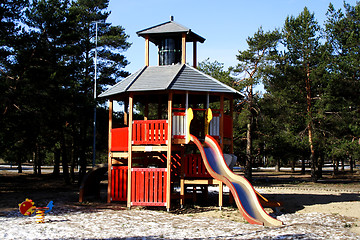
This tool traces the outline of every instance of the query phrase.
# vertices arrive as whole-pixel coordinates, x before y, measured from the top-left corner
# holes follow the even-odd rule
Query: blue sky
[[[198,61],[202,61],[209,57],[211,61],[216,60],[224,64],[226,68],[237,64],[236,55],[239,50],[247,49],[246,38],[253,35],[261,25],[265,31],[282,27],[287,16],[298,16],[303,10],[305,6],[312,12],[314,12],[317,20],[322,26],[326,18],[325,14],[328,8],[330,2],[338,9],[343,7],[343,0],[255,0],[251,1],[247,0],[183,0],[179,1],[165,0],[110,0],[109,9],[112,12],[107,21],[115,25],[120,25],[124,27],[127,34],[130,35],[129,41],[133,45],[124,53],[130,63],[125,70],[132,73],[144,66],[144,39],[137,36],[135,32],[170,20],[170,16],[174,16],[176,22],[191,29],[192,31],[207,39],[203,44],[198,43]],[[157,51],[156,47],[152,45],[150,49],[150,65],[157,65]],[[192,64],[192,44],[187,44],[187,62]],[[356,0],[347,0],[346,2],[352,5],[356,5]]]

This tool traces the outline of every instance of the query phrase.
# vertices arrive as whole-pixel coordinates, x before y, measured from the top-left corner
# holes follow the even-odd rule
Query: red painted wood
[[[135,199],[136,193],[136,172],[132,171],[135,169],[132,169],[131,175],[132,173],[131,180],[131,203],[134,202],[136,202],[136,197]]]
[[[224,137],[227,138],[231,138],[233,133],[232,119],[231,116],[227,115],[224,115]]]
[[[149,189],[154,189],[154,180],[153,182],[154,176],[154,172],[149,172],[150,174],[149,173],[150,177],[149,175],[150,182],[150,186]],[[149,202],[154,202],[154,191],[152,191],[148,190],[150,191],[149,198]]]
[[[157,202],[158,197],[159,193],[158,184],[159,183],[158,180],[158,172],[154,172],[154,202]]]
[[[125,128],[115,128],[111,130],[111,151],[127,151],[128,149],[128,127],[123,127]]]
[[[111,197],[112,201],[126,201],[127,183],[127,166],[113,166],[113,168],[111,172],[112,181],[111,188]]]
[[[184,163],[184,173],[186,178],[211,178],[210,174],[206,171],[206,168],[204,164],[200,154],[189,154],[185,156]]]
[[[138,144],[166,144],[167,136],[168,135],[163,133],[167,133],[167,124],[166,120],[135,120],[133,124],[133,126],[135,130],[133,136],[133,140],[135,145]]]
[[[166,206],[166,168],[132,168],[132,174],[134,181],[132,188],[132,194],[133,198],[132,205],[147,206]]]

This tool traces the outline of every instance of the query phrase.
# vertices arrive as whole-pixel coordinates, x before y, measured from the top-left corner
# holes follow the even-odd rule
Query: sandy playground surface
[[[28,176],[22,176],[16,180],[2,176],[0,170],[0,239],[360,239],[360,182],[341,184],[313,184],[309,183],[295,184],[279,184],[275,186],[259,186],[255,188],[267,198],[284,202],[283,212],[276,213],[267,208],[265,210],[285,224],[280,227],[265,227],[246,223],[237,209],[229,204],[220,211],[215,205],[203,204],[188,205],[184,210],[175,208],[168,212],[163,209],[136,208],[128,210],[121,204],[106,204],[104,201],[77,203],[78,192],[73,189],[60,184],[55,188],[51,178],[45,180],[46,184],[26,186],[32,181]],[[17,209],[17,205],[27,197],[32,198],[37,206],[45,206],[49,200],[53,200],[55,204],[53,211],[45,216],[45,223],[37,225],[35,216],[25,217],[20,214]],[[210,198],[217,199],[217,192],[215,187],[210,189]]]

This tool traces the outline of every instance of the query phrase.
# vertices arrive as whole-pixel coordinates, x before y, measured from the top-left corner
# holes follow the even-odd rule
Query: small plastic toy
[[[53,201],[50,201],[46,207],[37,207],[33,204],[36,204],[30,199],[26,199],[25,201],[19,204],[19,212],[25,216],[31,216],[34,212],[36,209],[36,222],[39,223],[44,223],[45,221],[45,214],[51,211],[54,205],[53,206]]]

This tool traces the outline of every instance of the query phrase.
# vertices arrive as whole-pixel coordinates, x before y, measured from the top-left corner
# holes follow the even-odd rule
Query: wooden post
[[[128,100],[124,101],[124,125],[127,126],[128,124],[128,101],[126,101]]]
[[[167,151],[167,180],[166,199],[166,207],[169,212],[170,207],[171,195],[171,157],[172,137],[172,102],[173,94],[174,93],[170,92],[168,98],[168,124]]]
[[[134,94],[130,93],[129,98],[129,113],[128,138],[128,174],[127,193],[127,207],[130,208],[131,206],[131,180],[132,158],[132,138],[133,114],[133,95]]]
[[[220,181],[219,186],[219,207],[221,211],[223,204],[223,182]],[[231,192],[230,193],[231,195]]]
[[[185,203],[185,172],[184,166],[185,162],[185,149],[183,146],[181,149],[181,167],[180,184],[180,204],[181,208],[183,208]]]
[[[185,64],[186,62],[186,33],[183,33],[182,36],[182,64]]]
[[[149,66],[149,37],[147,34],[145,37],[145,66]]]
[[[233,103],[233,98],[232,96],[229,100],[230,108],[230,113],[231,121],[232,131],[231,138],[230,149],[230,153],[232,154],[234,153],[233,148],[233,127],[234,129],[233,122],[233,116],[234,118],[233,113],[234,108]]]
[[[221,95],[220,98],[220,124],[219,128],[220,132],[220,145],[222,151],[224,148],[224,95]]]
[[[111,137],[112,124],[113,106],[113,101],[112,99],[108,101],[109,105],[109,114],[108,133],[108,179],[107,198],[107,202],[110,203],[111,201],[111,190],[112,178],[111,173],[112,165],[111,146],[111,141],[112,135]]]
[[[193,67],[196,68],[197,68],[197,42],[195,41],[193,41]]]

